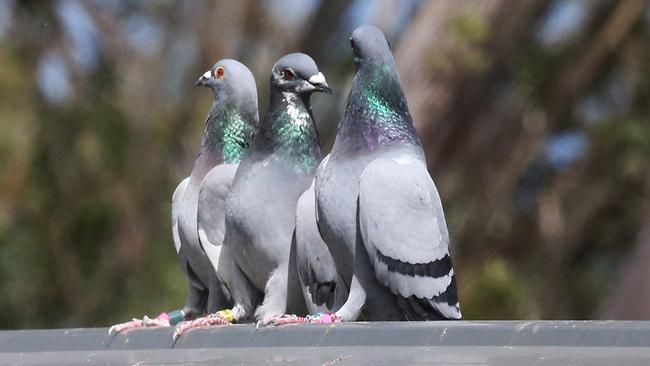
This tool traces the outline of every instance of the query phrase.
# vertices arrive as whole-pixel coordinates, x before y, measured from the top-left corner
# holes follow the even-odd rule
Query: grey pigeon
[[[353,321],[363,314],[369,320],[425,320],[461,318],[454,273],[449,252],[449,238],[442,206],[437,190],[428,172],[421,143],[416,133],[400,84],[390,47],[382,32],[371,26],[362,26],[353,32],[351,40],[357,70],[327,166],[317,173],[315,186],[319,229],[332,254],[338,271],[350,290],[348,300],[335,314],[334,320]]]
[[[305,303],[310,314],[331,312],[339,309],[344,303],[348,296],[347,288],[338,274],[334,261],[326,244],[319,233],[316,218],[316,212],[314,182],[299,198],[296,210],[296,226],[294,236],[297,266],[299,275],[303,288]],[[318,167],[317,172],[325,167],[330,156],[326,156]]]
[[[318,165],[322,157],[310,104],[310,98],[313,92],[331,92],[323,75],[309,56],[298,52],[281,57],[272,68],[269,110],[260,126],[260,132],[238,170],[232,189],[227,200],[227,231],[224,246],[232,253],[239,271],[257,292],[253,294],[231,288],[235,307],[241,304],[249,315],[257,299],[263,297],[263,301],[255,310],[255,318],[263,322],[286,313],[306,313],[295,261],[290,261],[290,248],[295,225],[295,212],[298,199],[311,183]]]
[[[228,291],[217,277],[216,270],[219,262],[225,227],[225,199],[240,161],[246,152],[253,134],[257,131],[258,117],[256,84],[252,74],[246,66],[235,60],[225,59],[218,62],[201,76],[196,84],[208,87],[214,92],[214,102],[208,116],[199,154],[195,162],[191,175],[179,184],[172,197],[172,228],[174,244],[183,269],[188,279],[189,287],[185,307],[173,314],[181,313],[181,319],[175,319],[165,313],[153,320],[146,317],[140,326],[174,324],[179,321],[192,319],[206,312],[212,312],[232,305]],[[118,326],[117,331],[124,329]]]
[[[226,202],[226,232],[222,254],[234,259],[227,273],[223,273],[221,265],[218,273],[232,294],[234,306],[231,310],[219,313],[196,322],[196,326],[215,325],[247,319],[253,316],[265,324],[286,313],[305,313],[306,311],[295,262],[290,260],[290,250],[295,223],[296,204],[300,195],[309,185],[322,158],[310,104],[310,98],[313,92],[330,91],[323,75],[309,56],[297,53],[284,56],[273,66],[271,74],[271,98],[269,110],[260,125],[260,129],[238,170]],[[185,327],[176,332],[186,331]]]

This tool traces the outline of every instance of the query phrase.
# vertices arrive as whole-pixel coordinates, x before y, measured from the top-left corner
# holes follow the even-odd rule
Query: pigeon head
[[[199,172],[204,175],[218,161],[229,163],[236,163],[240,161],[248,147],[248,143],[258,128],[258,119],[257,92],[255,80],[249,69],[240,62],[230,59],[222,59],[215,64],[197,80],[196,85],[205,86],[211,89],[214,94],[214,101],[207,117],[200,157]]]
[[[373,26],[361,26],[354,30],[350,38],[350,43],[355,56],[355,62],[359,65],[372,62],[390,63],[394,63],[390,45],[382,32],[377,28]]]
[[[195,84],[198,86],[205,86],[210,88],[215,94],[215,98],[219,101],[224,101],[229,98],[243,104],[252,103],[257,104],[257,93],[255,80],[250,70],[244,64],[232,59],[222,59],[213,65],[211,69],[202,74]]]
[[[305,94],[309,95],[313,92],[323,92],[331,94],[331,90],[328,85],[324,76],[318,69],[317,65],[311,57],[305,54],[299,53],[293,53],[285,56],[276,62],[272,69],[271,82],[272,88],[286,93]]]

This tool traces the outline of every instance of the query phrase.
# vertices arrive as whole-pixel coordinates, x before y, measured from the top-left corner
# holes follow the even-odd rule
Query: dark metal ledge
[[[152,364],[170,365],[183,364],[292,364],[390,365],[401,364],[542,365],[570,364],[585,365],[650,365],[650,322],[590,321],[506,321],[496,322],[461,321],[456,322],[386,322],[291,326],[257,329],[251,325],[236,325],[218,328],[195,330],[179,338],[177,342],[172,341],[172,329],[137,330],[109,337],[106,328],[10,331],[0,332],[0,364],[50,365],[55,364],[147,365]]]

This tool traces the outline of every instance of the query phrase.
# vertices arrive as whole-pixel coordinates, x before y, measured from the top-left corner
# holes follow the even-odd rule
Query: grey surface
[[[632,365],[650,365],[650,322],[584,322],[580,321],[526,322],[512,321],[498,322],[432,322],[352,323],[328,325],[312,325],[257,329],[251,325],[238,325],[209,329],[199,329],[182,336],[175,344],[171,341],[172,329],[138,330],[110,337],[105,329],[79,329],[8,331],[0,332],[0,364],[50,365],[61,364],[71,365],[92,364],[104,365],[193,364],[255,364],[358,365],[431,364],[474,365]]]

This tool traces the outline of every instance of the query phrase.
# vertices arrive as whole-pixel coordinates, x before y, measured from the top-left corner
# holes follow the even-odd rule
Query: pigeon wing
[[[358,201],[358,219],[360,234],[374,268],[377,279],[401,299],[400,304],[410,309],[405,309],[409,318],[422,319],[444,318],[457,319],[461,317],[458,303],[453,269],[449,252],[449,238],[441,202],[437,190],[422,161],[418,159],[408,157],[396,159],[381,158],[374,161],[365,169],[360,179],[360,187]]]
[[[172,221],[172,232],[174,245],[177,253],[180,251],[181,243],[178,227],[178,219],[180,202],[189,181],[189,177],[187,177],[178,185],[173,194],[172,199],[171,217]]]
[[[333,259],[326,244],[323,240],[318,230],[315,213],[315,199],[313,185],[302,194],[297,204],[295,238],[296,242],[296,256],[299,275],[303,286],[308,287],[313,302],[317,305],[325,304],[331,310],[334,304],[337,281],[337,273]]]
[[[225,234],[225,222],[226,198],[231,187],[233,179],[237,169],[238,164],[224,164],[217,166],[210,171],[202,181],[199,194],[197,213],[198,234],[201,245],[216,270],[218,266],[219,257]]]

